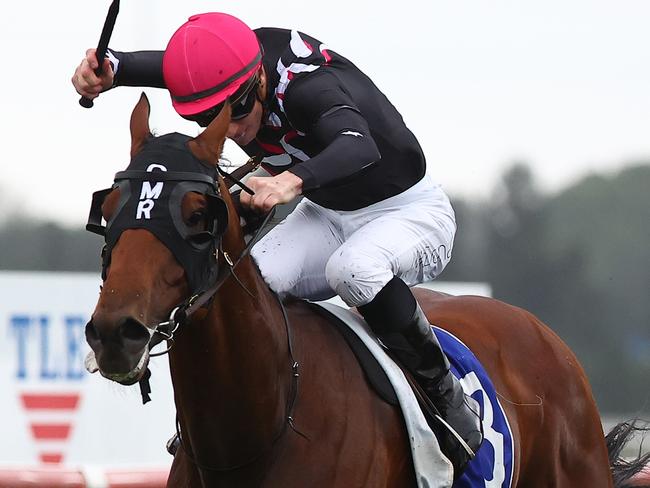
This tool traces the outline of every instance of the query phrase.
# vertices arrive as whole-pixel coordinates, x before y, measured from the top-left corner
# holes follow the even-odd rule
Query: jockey
[[[78,93],[91,99],[117,85],[168,88],[176,113],[205,127],[218,114],[228,98],[233,112],[227,135],[250,155],[263,154],[262,166],[273,176],[251,176],[246,183],[256,194],[241,194],[241,204],[261,213],[305,195],[293,212],[255,245],[251,253],[269,287],[276,292],[313,300],[323,300],[339,295],[348,306],[357,308],[377,336],[414,374],[444,418],[466,443],[455,442],[449,456],[461,470],[476,452],[483,440],[478,403],[465,395],[409,286],[437,278],[449,261],[456,229],[455,216],[448,197],[427,172],[424,155],[416,138],[406,126],[400,114],[378,88],[353,63],[310,36],[294,30],[263,28],[252,30],[237,18],[219,12],[194,15],[174,33],[165,51],[117,52],[109,49],[102,76],[97,77],[93,71],[97,66],[94,50],[89,50],[71,79]],[[394,64],[399,71],[408,68]]]

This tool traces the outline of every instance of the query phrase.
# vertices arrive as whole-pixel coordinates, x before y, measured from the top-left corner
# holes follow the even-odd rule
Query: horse
[[[251,245],[244,234],[235,201],[223,177],[216,173],[230,119],[229,104],[201,134],[169,149],[161,136],[152,136],[149,126],[149,103],[144,93],[131,114],[131,158],[148,163],[146,171],[123,171],[112,188],[96,194],[89,229],[106,220],[106,245],[103,252],[103,286],[85,333],[96,367],[104,377],[127,386],[144,380],[152,347],[167,340],[180,446],[175,452],[167,487],[417,487],[407,433],[399,408],[382,400],[370,386],[363,371],[341,334],[307,301],[289,297],[280,298],[268,288],[248,251]],[[453,296],[414,287],[414,294],[431,322],[460,338],[486,367],[498,393],[514,438],[512,487],[614,487],[601,419],[585,374],[575,355],[549,327],[525,310],[494,299],[475,296]],[[210,177],[187,170],[169,171],[170,166],[189,157],[214,173],[212,189],[208,190]],[[150,227],[143,225],[154,206],[168,206],[167,220]],[[141,219],[130,224],[116,224],[126,208]],[[182,177],[188,179],[167,196],[161,188]],[[178,236],[169,243],[174,226]]]

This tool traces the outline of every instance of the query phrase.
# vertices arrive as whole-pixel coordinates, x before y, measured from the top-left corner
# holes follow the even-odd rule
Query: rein
[[[150,333],[152,338],[156,333],[169,342],[167,349],[158,353],[150,353],[148,357],[156,357],[168,353],[171,349],[175,335],[193,313],[210,302],[221,287],[232,276],[247,294],[255,298],[251,292],[242,282],[235,273],[236,266],[249,254],[252,247],[257,241],[259,236],[275,213],[275,207],[266,216],[239,256],[234,261],[228,253],[222,249],[220,236],[215,251],[215,258],[221,253],[227,266],[219,269],[214,283],[204,291],[195,294],[177,306],[172,309],[168,320],[157,324]],[[201,469],[218,472],[227,472],[243,468],[257,461],[266,455],[284,435],[289,427],[298,434],[306,438],[304,434],[297,430],[294,424],[293,413],[298,390],[299,364],[294,357],[292,336],[291,329],[286,308],[277,294],[273,293],[277,300],[283,317],[287,340],[288,355],[291,373],[291,379],[282,424],[268,446],[244,461],[228,466],[209,466],[199,462],[195,458],[183,444],[178,416],[176,420],[176,435],[188,458],[191,462]],[[151,390],[149,380],[151,373],[148,367],[139,382],[143,403],[150,401]],[[232,184],[228,187],[236,184],[251,195],[255,193],[238,178],[241,173],[235,175],[227,173],[217,166],[218,173]],[[246,165],[247,172],[258,166],[261,156],[250,159]]]
[[[194,295],[173,309],[167,321],[161,322],[155,326],[152,335],[156,333],[163,336],[166,341],[173,341],[174,335],[182,323],[193,313],[209,301],[228,278],[231,274],[235,278],[242,288],[252,297],[252,293],[245,287],[234,272],[234,269],[241,260],[249,254],[253,244],[257,241],[260,233],[266,226],[275,213],[274,207],[265,217],[254,236],[250,239],[240,256],[234,263],[229,254],[221,248],[221,241],[216,252],[222,254],[225,262],[228,266],[226,273],[219,272],[214,284],[209,288],[200,293]],[[220,175],[231,183],[229,187],[235,184],[251,195],[255,192],[242,182],[241,178],[258,167],[262,158],[262,153],[256,156],[252,157],[241,167],[232,174],[225,172],[217,164],[216,168]],[[150,354],[150,357],[156,357],[168,353],[171,348],[171,344],[166,350],[158,353]]]
[[[277,300],[282,313],[286,333],[288,353],[291,371],[291,381],[286,403],[284,419],[280,427],[267,447],[244,461],[228,466],[209,466],[198,461],[183,444],[180,428],[180,420],[176,418],[176,436],[188,459],[200,469],[217,472],[227,472],[243,468],[261,459],[273,449],[276,444],[284,435],[289,427],[298,434],[306,438],[304,434],[297,430],[294,423],[293,414],[298,391],[299,363],[294,359],[291,328],[286,309],[277,293],[273,293]],[[219,246],[217,252],[221,253],[228,266],[224,272],[220,272],[215,282],[210,288],[199,294],[193,296],[184,303],[173,309],[169,320],[158,324],[153,332],[163,335],[168,341],[173,341],[174,334],[190,315],[210,301],[219,289],[231,275],[251,297],[255,297],[244,285],[234,272],[234,268],[247,256],[259,236],[275,213],[274,207],[265,217],[257,231],[249,241],[241,254],[234,262],[226,251]],[[232,183],[238,185],[250,194],[254,193],[236,177],[219,169],[221,175],[228,178]],[[167,353],[171,349],[170,345],[164,352],[149,355],[153,357]],[[170,328],[170,332],[165,332],[162,328]],[[254,157],[248,162],[255,162]]]
[[[234,277],[243,289],[252,297],[252,293],[248,290],[234,272],[234,268],[240,263],[242,259],[248,255],[260,232],[263,230],[275,213],[275,209],[272,209],[267,215],[259,229],[253,237],[247,244],[243,251],[236,261],[233,261],[228,252],[222,250],[220,245],[216,253],[220,253],[224,256],[224,260],[228,266],[220,271],[214,284],[206,290],[191,297],[173,309],[168,320],[160,323],[155,326],[152,335],[156,333],[163,336],[167,340],[173,342],[174,336],[181,325],[185,323],[186,319],[192,314],[210,301],[219,289],[230,276]],[[168,353],[172,346],[170,345],[166,350],[158,353],[150,354],[150,357],[156,357]]]
[[[173,308],[167,321],[160,322],[153,327],[150,334],[150,343],[149,348],[151,348],[151,340],[155,334],[161,335],[168,343],[168,347],[163,351],[156,353],[150,353],[148,357],[157,357],[168,353],[173,345],[174,337],[181,325],[185,323],[189,316],[209,302],[220,288],[230,276],[234,277],[240,286],[254,299],[254,295],[246,287],[234,272],[234,268],[240,263],[242,259],[249,255],[251,249],[259,236],[275,213],[274,207],[266,216],[253,236],[247,243],[244,249],[236,261],[233,261],[229,254],[222,249],[220,236],[215,251],[215,258],[220,253],[224,258],[227,268],[219,268],[214,284],[207,289],[192,296],[177,306]],[[151,401],[151,388],[149,380],[152,375],[148,367],[139,382],[143,405]],[[245,191],[252,195],[253,191],[236,177],[224,171],[216,165],[217,170],[222,177],[227,177],[232,184],[237,184]],[[249,158],[249,160],[245,165],[248,170],[254,169],[259,163],[261,156]],[[181,173],[175,173],[176,177]],[[168,178],[170,175],[162,175]],[[125,172],[121,172],[127,176]]]

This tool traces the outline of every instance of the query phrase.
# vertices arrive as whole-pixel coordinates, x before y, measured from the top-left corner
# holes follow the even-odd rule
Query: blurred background
[[[451,196],[457,213],[458,231],[452,260],[441,281],[478,283],[497,299],[525,308],[540,317],[574,350],[587,372],[605,423],[636,417],[650,418],[648,379],[650,375],[650,47],[650,3],[643,0],[505,1],[332,1],[312,5],[293,0],[275,4],[266,2],[123,0],[110,46],[118,50],[163,49],[174,30],[193,13],[220,10],[239,16],[253,28],[265,26],[296,28],[316,37],[360,66],[394,103],[423,146],[430,170]],[[5,379],[18,393],[0,400],[0,408],[13,401],[20,428],[35,435],[32,421],[20,417],[26,410],[25,391],[81,390],[81,383],[100,380],[61,374],[48,377],[47,361],[29,378],[30,347],[43,360],[43,341],[56,336],[55,327],[74,329],[52,315],[50,336],[39,318],[49,315],[29,280],[50,280],[55,290],[58,276],[82,276],[85,284],[98,282],[100,238],[83,231],[92,192],[110,185],[114,173],[126,167],[130,145],[127,119],[142,90],[124,87],[101,95],[91,110],[81,108],[70,80],[86,49],[96,46],[109,2],[72,0],[62,3],[30,0],[5,4],[0,21],[0,36],[4,49],[0,81],[4,95],[0,122],[4,143],[0,173],[0,279],[0,317],[11,362],[2,363]],[[151,125],[159,134],[174,131],[195,135],[199,129],[175,115],[165,91],[146,89],[152,105]],[[34,443],[25,442],[25,455],[0,460],[15,464],[45,462]],[[80,306],[73,287],[56,301],[69,301],[81,318],[92,310],[93,297]],[[247,159],[234,145],[226,146],[226,155],[234,166]],[[106,392],[123,404],[125,395],[137,410],[138,395],[114,390]],[[17,309],[17,278],[30,298]],[[162,442],[174,427],[171,418],[158,435]],[[158,457],[142,463],[156,464]]]

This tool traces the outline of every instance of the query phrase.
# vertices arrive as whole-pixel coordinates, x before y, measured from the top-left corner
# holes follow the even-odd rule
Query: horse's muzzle
[[[130,317],[125,317],[111,323],[94,316],[86,326],[85,333],[87,341],[92,350],[96,363],[97,368],[103,376],[123,384],[132,384],[138,381],[146,368],[148,361],[149,346],[151,335],[149,329],[140,322]],[[91,357],[88,364],[93,364]],[[88,367],[90,372],[94,368]]]

